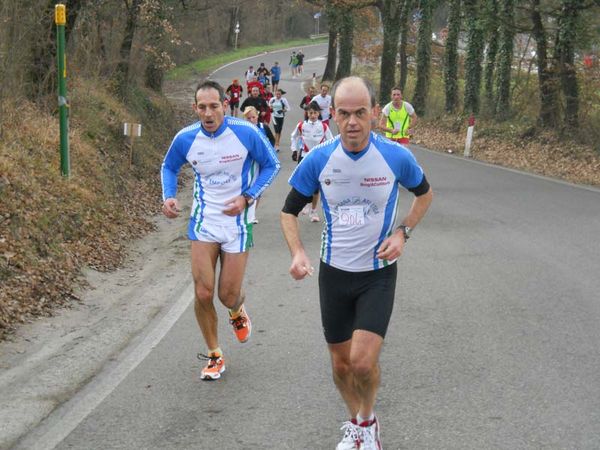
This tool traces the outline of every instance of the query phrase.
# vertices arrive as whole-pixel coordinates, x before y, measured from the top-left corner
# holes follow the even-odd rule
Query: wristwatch
[[[409,239],[412,232],[412,228],[406,225],[402,224],[396,229],[401,230],[402,230],[405,242]]]
[[[255,199],[251,196],[247,194],[242,194],[246,201],[246,205],[249,207],[250,206],[254,203]]]

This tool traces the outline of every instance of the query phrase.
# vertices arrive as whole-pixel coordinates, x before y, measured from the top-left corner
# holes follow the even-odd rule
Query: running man
[[[303,71],[303,65],[305,56],[302,51],[301,49],[297,52],[296,56],[298,64],[297,67],[297,71],[298,75],[302,75]]]
[[[291,140],[292,160],[300,163],[311,149],[327,140],[332,139],[333,136],[328,125],[319,120],[320,108],[316,102],[311,102],[307,108],[308,119],[304,121],[299,122],[291,135]],[[319,194],[317,190],[313,196],[310,211],[306,210],[308,203],[302,212],[309,213],[310,222],[320,222],[320,218],[317,211],[317,207],[319,198]]]
[[[371,122],[375,104],[375,94],[369,82],[358,77],[348,77],[337,82],[333,90],[333,116],[340,132],[339,136],[312,149],[293,173],[289,181],[292,187],[281,213],[282,229],[292,256],[290,275],[299,281],[314,271],[300,239],[297,215],[318,188],[321,193],[325,219],[319,274],[319,289],[322,323],[332,362],[333,379],[347,407],[351,419],[343,424],[344,435],[336,450],[381,450],[378,419],[373,412],[380,380],[379,357],[393,307],[397,270],[396,263],[413,228],[420,222],[429,207],[433,195],[422,169],[408,149],[371,132]],[[415,198],[401,225],[394,229],[400,185],[412,192]]]
[[[330,109],[332,102],[332,97],[328,94],[329,90],[329,86],[326,84],[321,84],[321,93],[313,97],[311,101],[315,101],[319,105],[321,109],[321,120],[329,126],[330,113]]]
[[[412,130],[411,129],[411,121],[413,126],[417,123],[418,118],[413,107],[410,103],[403,101],[402,96],[402,90],[398,87],[394,87],[391,91],[392,101],[383,107],[378,129],[385,132],[386,137],[401,144],[408,144]]]
[[[283,95],[285,92],[281,89],[277,89],[275,96],[269,100],[269,106],[271,110],[274,124],[275,138],[275,149],[278,153],[280,149],[279,145],[280,145],[281,132],[283,127],[286,112],[290,110],[290,106],[287,100]]]
[[[188,237],[191,241],[191,262],[195,296],[194,308],[196,319],[208,349],[206,355],[198,355],[208,362],[201,372],[201,380],[217,380],[225,369],[225,361],[218,341],[217,326],[218,319],[213,300],[215,288],[215,265],[220,258],[220,271],[217,290],[220,301],[228,310],[233,330],[239,342],[246,342],[251,334],[251,322],[245,307],[242,286],[249,250],[253,245],[251,222],[254,218],[254,202],[269,185],[278,173],[280,165],[271,145],[255,126],[243,120],[225,116],[226,100],[224,89],[216,82],[204,81],[196,88],[193,108],[200,120],[181,130],[175,137],[164,159],[161,170],[163,197],[163,214],[169,218],[176,218],[182,210],[176,197],[178,173],[187,161],[195,172],[194,197],[188,229]]]
[[[298,68],[297,70],[298,64],[298,59],[295,51],[292,51],[292,53],[290,57],[289,65],[291,69],[292,78],[296,78],[298,74]]]
[[[281,75],[281,67],[280,67],[278,62],[276,60],[271,68],[271,79],[272,89],[276,91],[278,87]]]
[[[228,101],[231,113],[232,116],[237,117],[238,112],[241,98],[243,93],[243,87],[239,83],[238,79],[233,79],[232,84],[229,85],[226,91],[226,93],[229,97]]]

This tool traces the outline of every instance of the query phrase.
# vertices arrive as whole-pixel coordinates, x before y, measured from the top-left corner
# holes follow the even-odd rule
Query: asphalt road
[[[430,212],[416,229],[400,261],[396,304],[381,360],[382,383],[376,408],[381,424],[385,449],[599,449],[600,437],[600,192],[413,147],[436,193]],[[331,380],[329,361],[320,326],[316,277],[297,283],[287,274],[290,258],[279,228],[278,213],[288,189],[287,180],[295,164],[290,159],[289,134],[301,113],[302,82],[285,71],[281,86],[295,109],[287,116],[282,139],[281,174],[259,204],[256,248],[252,251],[245,285],[254,329],[250,342],[238,345],[227,323],[225,308],[219,307],[221,340],[227,361],[227,370],[219,382],[199,381],[200,362],[195,357],[204,347],[189,304],[189,289],[180,300],[182,315],[171,311],[173,325],[163,338],[161,332],[144,341],[144,334],[83,390],[21,443],[19,448],[45,448],[56,439],[58,449],[333,449],[341,436],[338,427],[348,417]],[[224,84],[241,77],[248,65],[277,60],[285,67],[290,53],[285,50],[228,65],[211,76]],[[316,268],[321,227],[302,218],[302,237]],[[322,71],[325,61],[324,46],[306,47],[305,75]],[[118,364],[139,357],[131,372]],[[407,209],[412,196],[407,193],[401,198],[402,211]]]

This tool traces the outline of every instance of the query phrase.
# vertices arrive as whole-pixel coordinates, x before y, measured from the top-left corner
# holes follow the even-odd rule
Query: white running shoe
[[[311,210],[310,213],[310,221],[313,222],[320,222],[320,218],[316,210]]]
[[[359,448],[362,450],[382,450],[382,446],[380,438],[380,430],[378,420],[376,416],[373,420],[369,421],[365,421],[360,424],[360,429],[359,431],[361,439],[361,444]]]
[[[336,450],[356,450],[361,448],[360,427],[356,424],[356,419],[352,419],[351,421],[347,421],[342,424],[341,430],[344,431],[344,435],[341,441],[336,445]]]

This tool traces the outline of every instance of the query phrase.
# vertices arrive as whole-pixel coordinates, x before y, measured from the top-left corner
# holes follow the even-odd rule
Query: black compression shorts
[[[274,129],[275,133],[281,134],[282,129],[284,121],[284,118],[282,117],[273,117],[274,121]]]
[[[381,269],[364,272],[348,272],[333,267],[321,261],[319,275],[319,288],[322,323],[326,341],[330,344],[340,343],[350,339],[354,330],[366,330],[378,334],[384,339],[393,308],[397,273],[397,267],[395,263]]]

